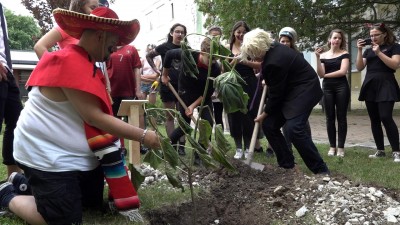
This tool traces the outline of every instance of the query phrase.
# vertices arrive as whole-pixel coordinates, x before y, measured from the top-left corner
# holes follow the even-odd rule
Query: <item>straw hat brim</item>
[[[118,46],[126,45],[130,43],[135,39],[138,34],[140,30],[140,25],[139,21],[135,19],[130,21],[126,21],[110,18],[98,17],[94,15],[89,15],[67,10],[58,8],[53,11],[53,13],[55,20],[61,29],[71,36],[78,39],[80,38],[84,30],[88,29],[105,31],[117,34],[119,37],[119,41]]]

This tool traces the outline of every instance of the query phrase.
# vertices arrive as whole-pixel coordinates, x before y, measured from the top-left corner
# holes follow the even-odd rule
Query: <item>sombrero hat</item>
[[[98,7],[92,11],[90,15],[80,13],[63,9],[58,8],[53,11],[53,13],[55,20],[61,29],[62,29],[71,36],[78,39],[80,38],[84,30],[89,29],[96,30],[100,30],[117,34],[119,37],[119,43],[117,43],[117,46],[127,45],[133,41],[136,37],[139,32],[140,28],[139,21],[135,19],[130,21],[125,21],[119,20],[118,15],[112,10],[106,7]]]

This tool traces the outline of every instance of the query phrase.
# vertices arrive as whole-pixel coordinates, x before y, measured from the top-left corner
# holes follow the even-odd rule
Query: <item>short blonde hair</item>
[[[269,33],[259,28],[257,28],[249,32],[244,35],[243,42],[241,48],[241,54],[242,60],[246,61],[248,58],[255,59],[259,59],[264,58],[265,54],[269,49],[274,41]]]

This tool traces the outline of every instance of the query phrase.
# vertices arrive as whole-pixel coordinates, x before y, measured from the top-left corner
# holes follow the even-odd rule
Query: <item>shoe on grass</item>
[[[23,174],[16,172],[14,172],[9,176],[8,181],[8,182],[12,183],[15,189],[15,192],[20,195],[30,195],[32,194],[30,189],[29,187],[28,180]]]
[[[381,158],[386,156],[385,151],[383,150],[378,150],[374,153],[376,154],[369,155],[369,158]]]
[[[249,150],[250,149],[246,149],[244,153],[244,158],[247,159],[248,158]]]
[[[237,150],[236,148],[236,154],[234,155],[234,159],[241,159],[243,155],[243,150],[238,148]]]
[[[261,147],[257,148],[256,149],[255,147],[254,152],[261,153],[263,152],[263,148]]]
[[[7,182],[2,183],[0,186],[0,207],[4,208],[8,208],[10,202],[16,195],[15,190],[13,184],[7,181]]]
[[[185,148],[184,146],[180,145],[178,148],[178,154],[181,156],[185,156],[186,155]]]
[[[274,152],[271,148],[267,148],[266,152],[266,156],[267,158],[271,158],[274,157]]]
[[[394,162],[399,163],[400,161],[400,152],[396,151],[392,153],[392,154],[394,161]]]
[[[331,147],[328,152],[328,156],[335,156],[336,152],[336,148],[333,148]]]

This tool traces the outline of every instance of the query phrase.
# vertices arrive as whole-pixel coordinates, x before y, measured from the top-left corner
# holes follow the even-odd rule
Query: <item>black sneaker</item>
[[[381,158],[386,156],[385,151],[383,150],[377,150],[375,154],[369,155],[369,158]]]
[[[195,154],[194,165],[197,166],[202,166],[202,161],[198,154],[197,155],[197,151]]]
[[[267,158],[271,158],[274,157],[274,152],[271,148],[267,148],[266,152],[266,156]]]
[[[181,156],[185,156],[186,154],[185,150],[185,146],[180,145],[178,148],[178,154]]]
[[[28,183],[28,179],[22,174],[15,172],[14,172],[9,176],[8,181],[8,182],[12,183],[15,189],[15,192],[20,195],[30,195],[32,194]]]
[[[256,148],[255,147],[254,152],[261,153],[263,152],[263,148],[261,146],[260,148]]]
[[[8,182],[4,182],[4,183],[0,185],[0,207],[7,208],[8,208],[10,202],[16,195],[14,187],[12,183]]]

